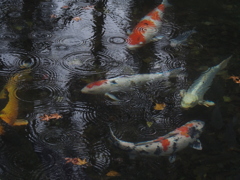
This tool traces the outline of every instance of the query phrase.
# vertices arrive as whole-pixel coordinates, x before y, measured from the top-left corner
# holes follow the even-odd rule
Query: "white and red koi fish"
[[[135,27],[132,32],[128,37],[126,43],[127,41],[127,46],[129,49],[133,49],[141,47],[145,44],[150,42],[156,35],[159,31],[162,24],[162,20],[164,13],[165,8],[169,6],[171,6],[168,2],[167,0],[163,0],[161,4],[156,8],[146,15]]]
[[[193,120],[180,127],[169,133],[156,139],[148,141],[135,143],[131,142],[127,142],[119,139],[114,135],[111,129],[111,134],[115,142],[114,142],[116,146],[131,153],[149,156],[169,156],[169,160],[171,163],[175,161],[176,157],[175,153],[189,146],[193,148],[198,150],[202,150],[202,146],[200,140],[198,139],[203,130],[204,124],[206,124],[202,121],[198,120]]]
[[[114,100],[118,100],[114,95],[110,94],[110,92],[129,91],[131,90],[133,86],[141,85],[149,81],[153,81],[158,80],[162,78],[177,77],[178,74],[184,69],[180,68],[177,68],[172,70],[161,72],[163,73],[145,74],[140,74],[124,76],[117,77],[103,80],[98,80],[100,81],[93,82],[85,86],[81,91],[82,93],[91,94],[104,94]]]
[[[182,90],[180,91],[180,95],[183,97],[181,101],[181,107],[186,109],[191,108],[197,105],[197,104],[207,106],[205,107],[213,106],[216,104],[215,103],[211,101],[207,100],[203,100],[204,95],[206,92],[210,87],[213,80],[215,76],[218,72],[226,67],[228,63],[231,58],[231,55],[230,57],[224,60],[219,64],[215,66],[210,68],[204,72],[202,74],[199,78],[195,80],[193,84],[191,85],[187,91],[186,90]]]

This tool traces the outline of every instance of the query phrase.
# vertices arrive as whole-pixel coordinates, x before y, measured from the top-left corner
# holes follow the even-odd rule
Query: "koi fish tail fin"
[[[173,5],[169,3],[168,0],[163,0],[162,3],[165,7],[171,7]]]
[[[113,139],[117,141],[119,141],[119,140],[114,134],[110,126],[109,127],[112,138]]]
[[[224,69],[227,65],[229,61],[232,57],[232,54],[231,56],[224,60],[218,65],[220,70]]]
[[[121,149],[125,150],[132,151],[135,146],[134,143],[130,142],[123,141],[119,139],[114,135],[112,130],[110,126],[110,132],[113,139],[115,141],[114,144]]]

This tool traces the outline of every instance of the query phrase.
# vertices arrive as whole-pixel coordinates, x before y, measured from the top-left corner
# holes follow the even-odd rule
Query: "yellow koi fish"
[[[3,89],[0,93],[0,99],[4,99],[8,98],[8,101],[6,105],[0,112],[0,118],[8,124],[12,126],[14,126],[27,125],[29,121],[17,119],[18,115],[18,111],[19,107],[18,100],[15,95],[14,91],[16,90],[18,83],[21,80],[26,79],[25,75],[27,75],[30,73],[30,69],[26,69],[22,71],[18,73],[17,73],[9,79],[7,83],[4,87]],[[0,127],[1,131],[5,132],[4,131],[2,127]]]

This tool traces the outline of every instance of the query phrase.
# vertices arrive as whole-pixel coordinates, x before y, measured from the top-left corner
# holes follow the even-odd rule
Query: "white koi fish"
[[[132,86],[141,85],[149,81],[153,81],[158,80],[162,78],[176,77],[183,69],[181,68],[177,68],[172,70],[171,70],[160,73],[148,74],[142,74],[123,76],[118,77],[102,80],[98,80],[100,81],[93,82],[85,86],[81,91],[82,93],[91,94],[104,94],[109,97],[115,100],[119,100],[113,95],[109,93],[111,92],[128,91],[130,91]]]
[[[181,101],[181,107],[186,109],[191,108],[197,105],[197,104],[207,106],[205,107],[214,106],[215,104],[213,101],[203,100],[204,95],[206,91],[210,88],[212,82],[215,76],[218,72],[226,67],[228,63],[232,56],[230,56],[230,57],[224,60],[219,64],[215,66],[210,68],[204,72],[202,74],[199,78],[195,80],[195,82],[191,85],[187,91],[186,90],[182,90],[180,91],[180,95],[183,97]]]
[[[163,0],[161,4],[145,16],[135,27],[132,32],[128,37],[126,43],[127,41],[127,47],[130,49],[135,49],[141,47],[147,43],[148,43],[153,40],[153,39],[159,31],[161,27],[162,23],[162,20],[164,13],[165,8],[171,6],[168,2],[167,0]]]
[[[204,124],[206,124],[202,121],[198,120],[193,120],[176,129],[165,135],[153,140],[142,142],[135,143],[131,142],[127,142],[119,139],[114,135],[111,129],[110,130],[116,146],[131,153],[150,156],[169,156],[169,160],[171,163],[175,161],[176,157],[175,153],[189,146],[193,148],[198,150],[202,150],[202,146],[200,140],[198,139],[203,130]]]

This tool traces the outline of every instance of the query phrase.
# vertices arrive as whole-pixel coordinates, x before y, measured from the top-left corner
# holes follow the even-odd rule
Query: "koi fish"
[[[197,104],[207,106],[205,107],[213,106],[216,104],[215,103],[211,101],[207,100],[203,100],[203,97],[205,93],[210,87],[213,80],[215,76],[218,72],[226,67],[228,63],[232,56],[230,56],[230,57],[224,60],[219,64],[210,68],[204,72],[202,74],[199,78],[195,80],[193,84],[191,85],[187,91],[185,90],[181,90],[180,93],[181,97],[182,95],[181,106],[181,107],[186,109],[191,108],[197,105]]]
[[[188,38],[193,34],[197,32],[196,30],[189,30],[191,31],[187,31],[181,34],[175,38],[174,39],[170,39],[170,46],[175,47],[182,45],[185,45]]]
[[[203,130],[204,124],[206,124],[202,121],[198,120],[193,120],[176,129],[163,136],[159,137],[156,139],[148,141],[135,143],[131,142],[127,142],[119,139],[115,136],[110,127],[111,134],[114,140],[115,145],[121,149],[126,150],[131,153],[136,154],[151,156],[169,156],[169,160],[171,163],[175,161],[176,157],[176,152],[177,152],[189,146],[193,148],[198,150],[202,150],[202,146],[200,140],[198,139]]]
[[[141,47],[145,44],[149,43],[156,35],[160,29],[162,24],[162,20],[164,13],[165,8],[171,6],[168,2],[167,0],[163,0],[161,4],[145,16],[135,27],[132,32],[128,37],[126,41],[127,43],[127,47],[130,49],[135,49]]]
[[[102,80],[98,80],[100,81],[93,82],[85,86],[81,91],[82,93],[91,94],[104,94],[114,100],[119,100],[113,95],[109,93],[111,92],[124,91],[130,91],[132,86],[137,85],[141,85],[147,82],[148,81],[153,81],[168,77],[175,77],[184,69],[180,68],[177,68],[172,70],[161,72],[163,73],[146,74],[142,74],[123,76],[118,77]]]
[[[2,91],[0,93],[0,99],[8,98],[8,101],[6,105],[0,112],[0,118],[8,124],[12,126],[27,125],[29,121],[17,119],[18,113],[18,100],[15,95],[15,91],[17,87],[18,82],[27,74],[29,74],[30,70],[28,69],[27,69],[17,73],[9,79],[7,83],[4,87]]]

